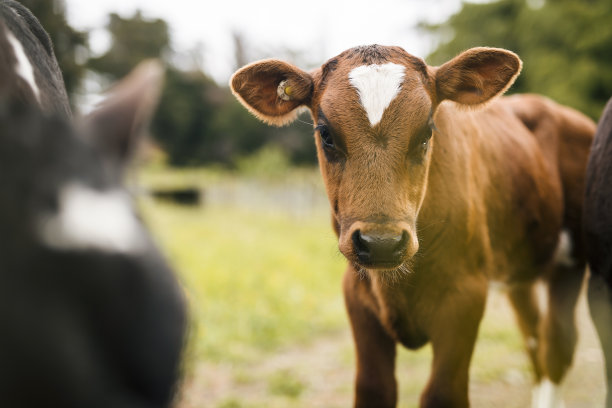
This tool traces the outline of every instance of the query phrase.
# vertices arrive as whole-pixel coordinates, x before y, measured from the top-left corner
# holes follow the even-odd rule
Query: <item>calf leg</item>
[[[575,320],[575,310],[578,297],[582,286],[585,269],[585,263],[575,266],[557,266],[548,283],[548,312],[543,326],[544,345],[541,356],[545,367],[547,376],[555,383],[560,383],[572,363],[573,356],[577,340],[577,334]]]
[[[574,353],[577,340],[577,332],[575,322],[575,308],[583,280],[585,267],[584,263],[578,261],[573,265],[557,265],[548,282],[548,309],[541,328],[539,355],[539,359],[542,371],[542,378],[534,392],[533,406],[539,408],[554,408],[563,407],[559,386],[572,363]]]
[[[605,367],[607,375],[607,387],[606,408],[612,408],[612,311],[612,296],[609,284],[602,276],[592,271],[589,283],[588,293],[588,297],[590,312],[601,343],[605,360]]]
[[[558,386],[550,381],[546,374],[546,362],[541,359],[542,353],[543,342],[540,326],[542,318],[538,305],[535,292],[535,286],[533,282],[525,282],[527,283],[513,284],[510,289],[509,296],[518,320],[519,325],[525,341],[527,351],[533,366],[536,383],[532,393],[532,408],[556,408],[562,406]]]
[[[534,290],[534,282],[521,283],[512,284],[509,291],[509,298],[515,312],[519,326],[523,336],[528,354],[534,368],[536,383],[540,382],[542,375],[542,369],[538,355],[538,345],[540,344],[539,331],[540,314]]]
[[[395,407],[397,402],[397,386],[394,372],[395,368],[396,346],[395,342],[384,329],[378,319],[371,310],[367,308],[359,297],[360,285],[365,285],[350,267],[345,274],[344,285],[345,300],[356,348],[357,368],[354,408],[368,408],[372,407],[389,408]]]
[[[486,298],[487,285],[485,281],[475,282],[472,286],[467,280],[462,282],[462,292],[447,294],[440,302],[437,312],[432,320],[431,337],[433,352],[433,361],[431,377],[427,386],[421,397],[421,408],[444,408],[448,407],[459,408],[469,407],[468,389],[469,375],[469,367],[478,331],[479,324],[483,314]]]

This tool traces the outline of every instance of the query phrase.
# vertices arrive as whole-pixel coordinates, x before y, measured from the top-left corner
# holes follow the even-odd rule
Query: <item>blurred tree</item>
[[[612,94],[612,25],[609,20],[612,15],[612,0],[587,0],[578,2],[570,0],[500,0],[485,4],[464,3],[462,9],[439,26],[423,24],[422,28],[439,38],[441,42],[428,59],[432,64],[441,64],[465,49],[476,46],[492,46],[506,48],[516,52],[524,62],[523,70],[511,92],[534,92],[544,94],[559,102],[575,107],[595,119],[599,117],[605,103]]]
[[[85,72],[85,60],[88,53],[88,37],[87,33],[78,31],[69,26],[67,22],[65,4],[63,0],[18,0],[25,6],[38,18],[44,28],[49,34],[54,45],[54,50],[64,77],[65,84],[69,95],[72,96],[79,86]]]
[[[160,104],[151,127],[153,136],[167,154],[169,165],[185,166],[215,163],[234,167],[239,159],[252,154],[267,145],[274,145],[295,163],[312,163],[316,161],[316,154],[312,136],[312,125],[300,123],[284,129],[271,128],[258,121],[241,106],[233,96],[227,86],[220,86],[199,69],[185,70],[174,66],[170,47],[171,41],[167,23],[161,19],[152,20],[144,19],[138,11],[132,18],[123,18],[115,14],[110,14],[110,22],[107,27],[111,34],[112,44],[106,54],[89,60],[89,67],[93,70],[117,79],[129,72],[137,63],[146,58],[161,58],[167,65],[166,81]],[[233,35],[236,61],[240,66],[247,61],[245,37],[236,31]]]
[[[169,165],[183,166],[215,163],[233,167],[240,158],[253,153],[267,145],[274,145],[295,163],[313,163],[317,158],[311,134],[312,126],[300,122],[287,128],[280,129],[267,126],[256,119],[243,108],[233,96],[227,87],[221,87],[200,71],[186,72],[170,67],[167,72],[165,89],[152,125],[152,130],[156,139],[168,155]]]
[[[236,30],[232,32],[232,39],[234,47],[234,55],[235,63],[234,70],[237,70],[249,62],[249,58],[246,51],[247,47],[246,41],[244,33]]]
[[[186,73],[170,67],[167,71],[165,88],[156,114],[152,126],[152,131],[156,139],[167,153],[170,164],[175,165],[185,165],[196,164],[201,161],[206,161],[202,157],[203,144],[209,144],[210,124],[215,109],[206,96],[209,89],[215,87],[214,82],[200,72]]]
[[[148,58],[156,58],[165,59],[170,49],[170,41],[168,25],[163,19],[145,19],[139,10],[130,18],[123,18],[114,13],[110,14],[107,28],[112,38],[112,45],[106,53],[99,57],[93,58],[88,61],[88,66],[95,71],[109,75],[112,79],[118,79],[125,75],[141,61]]]

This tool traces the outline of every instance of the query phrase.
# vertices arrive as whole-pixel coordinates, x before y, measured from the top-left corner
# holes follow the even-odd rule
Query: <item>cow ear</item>
[[[503,49],[479,47],[467,50],[435,70],[435,79],[437,98],[439,102],[446,99],[466,105],[476,105],[485,102],[498,95],[502,94],[513,84],[521,69],[522,63],[519,57],[512,52]]]
[[[90,114],[85,119],[85,133],[102,153],[105,157],[122,165],[128,164],[135,152],[158,104],[164,77],[164,69],[157,60],[149,60],[141,63],[127,76],[112,87],[106,99]]]
[[[267,123],[278,126],[282,126],[291,122],[296,119],[299,107],[309,105],[312,97],[313,89],[313,79],[311,75],[288,63],[277,60],[264,60],[247,65],[239,70],[231,77],[230,84],[233,93],[244,106],[259,119]]]

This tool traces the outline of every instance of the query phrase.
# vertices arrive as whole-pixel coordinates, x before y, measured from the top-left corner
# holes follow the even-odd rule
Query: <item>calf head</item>
[[[308,73],[283,61],[266,60],[247,65],[235,73],[231,80],[232,90],[241,102],[260,119],[274,125],[282,125],[292,121],[301,107],[308,108],[313,116],[319,163],[332,209],[334,226],[339,238],[339,248],[348,260],[360,269],[395,270],[408,262],[418,250],[417,222],[427,191],[429,170],[436,138],[435,115],[438,105],[446,99],[467,106],[479,105],[504,92],[513,82],[521,69],[521,61],[514,53],[505,50],[490,48],[474,48],[463,53],[439,67],[432,67],[398,47],[387,47],[374,45],[350,49],[326,62],[321,68]]]

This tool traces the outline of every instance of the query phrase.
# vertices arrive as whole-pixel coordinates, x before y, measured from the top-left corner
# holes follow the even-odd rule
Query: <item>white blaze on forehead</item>
[[[388,63],[380,65],[375,64],[360,66],[352,70],[349,74],[349,78],[351,85],[357,89],[361,103],[366,112],[371,125],[373,126],[380,122],[386,109],[398,94],[401,88],[405,73],[405,67],[401,65],[392,63]]]
[[[10,44],[12,45],[17,61],[15,68],[17,74],[23,78],[32,90],[37,100],[40,102],[40,91],[36,83],[33,68],[24,50],[22,45],[11,32],[7,32],[7,38]]]
[[[44,243],[50,247],[59,250],[100,250],[108,252],[130,253],[139,252],[144,246],[142,228],[132,212],[129,199],[126,193],[120,190],[98,191],[79,184],[69,184],[61,191],[59,199],[59,209],[57,213],[43,218],[40,224],[40,235]]]

